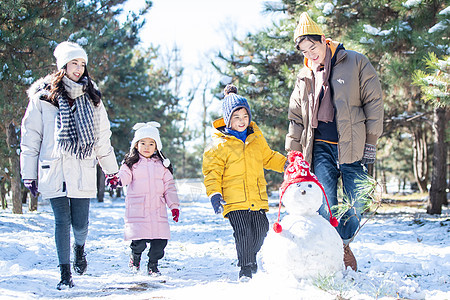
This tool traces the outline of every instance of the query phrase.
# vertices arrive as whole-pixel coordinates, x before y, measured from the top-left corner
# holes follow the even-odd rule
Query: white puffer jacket
[[[72,198],[95,198],[97,193],[97,177],[96,166],[98,161],[106,174],[113,174],[118,172],[118,166],[113,148],[110,143],[111,131],[107,113],[102,102],[94,108],[94,112],[99,118],[99,137],[92,155],[85,159],[78,159],[74,156],[54,151],[56,144],[56,129],[57,119],[59,115],[58,108],[45,100],[40,99],[49,93],[42,88],[52,79],[48,76],[34,83],[28,91],[29,103],[25,115],[22,120],[21,135],[21,151],[20,158],[22,179],[38,179],[38,189],[43,198],[53,198],[65,196]]]

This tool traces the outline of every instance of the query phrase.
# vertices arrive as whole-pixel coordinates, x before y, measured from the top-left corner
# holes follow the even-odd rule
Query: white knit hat
[[[79,45],[75,43],[66,41],[59,44],[58,45],[55,49],[53,53],[55,57],[57,62],[57,66],[58,70],[62,69],[68,62],[74,59],[81,58],[82,58],[86,61],[86,65],[88,62],[88,58],[86,53],[84,49]]]
[[[157,122],[153,121],[152,122],[142,123],[138,123],[133,126],[133,130],[136,130],[134,137],[131,143],[130,150],[132,150],[136,145],[138,141],[144,138],[151,138],[156,142],[157,150],[163,159],[163,165],[167,168],[170,164],[170,160],[164,157],[161,152],[162,148],[162,145],[158,129],[161,125]]]

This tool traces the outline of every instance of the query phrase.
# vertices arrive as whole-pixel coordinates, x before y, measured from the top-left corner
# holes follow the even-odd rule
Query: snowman
[[[305,161],[301,152],[291,151],[288,157],[290,163],[285,172],[284,181],[280,189],[280,202],[278,216],[278,220],[274,225],[274,232],[270,232],[264,243],[261,253],[263,266],[267,273],[277,275],[283,278],[287,277],[299,281],[305,279],[313,279],[322,276],[330,276],[344,269],[343,259],[344,253],[342,240],[334,227],[338,226],[338,221],[333,217],[327,200],[328,208],[330,212],[330,220],[328,221],[321,216],[317,212],[321,205],[324,193],[324,189],[315,175],[310,172],[309,164]],[[279,224],[281,203],[282,201],[288,213]]]

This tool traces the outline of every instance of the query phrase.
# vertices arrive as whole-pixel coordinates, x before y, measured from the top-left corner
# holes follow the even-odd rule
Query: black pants
[[[136,254],[142,254],[142,253],[146,248],[148,243],[150,244],[150,248],[148,254],[149,259],[149,263],[157,263],[159,259],[161,259],[164,255],[164,250],[167,245],[168,241],[167,239],[142,239],[140,240],[132,240],[130,247],[131,248],[133,253]]]
[[[264,210],[257,211],[243,210],[229,212],[226,216],[229,220],[232,227],[233,227],[238,259],[238,266],[246,266],[252,263],[256,263],[256,256],[261,247],[269,229],[269,223]]]

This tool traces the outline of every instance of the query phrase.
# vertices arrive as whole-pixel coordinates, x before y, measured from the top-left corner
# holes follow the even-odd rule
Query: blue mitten
[[[362,164],[372,164],[375,162],[376,154],[376,146],[374,145],[368,144],[366,143],[365,145],[363,157],[361,161]]]
[[[223,210],[223,205],[226,204],[226,203],[223,198],[221,194],[216,194],[211,197],[211,203],[213,207],[216,214],[218,214],[222,213],[224,209]]]

